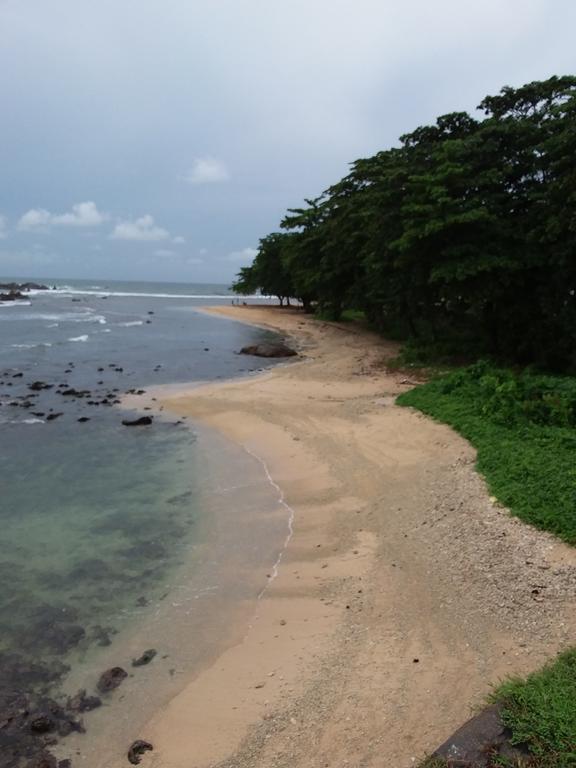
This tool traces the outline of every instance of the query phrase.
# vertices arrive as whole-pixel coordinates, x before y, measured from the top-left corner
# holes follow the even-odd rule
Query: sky
[[[166,0],[0,0],[0,275],[6,276],[230,283],[240,268],[251,262],[260,238],[277,229],[285,210],[315,196],[346,174],[350,162],[396,144],[399,136],[452,111],[473,110],[485,95],[557,74],[576,74],[576,2],[570,0]]]

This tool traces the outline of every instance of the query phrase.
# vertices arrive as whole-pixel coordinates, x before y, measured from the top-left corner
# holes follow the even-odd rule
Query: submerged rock
[[[126,678],[128,674],[122,667],[113,667],[113,668],[106,670],[101,676],[96,687],[100,693],[107,693],[117,688]]]
[[[154,649],[149,649],[144,651],[140,657],[132,660],[132,667],[138,667],[146,665],[150,663],[157,654],[157,651]]]
[[[149,416],[143,416],[133,420],[129,420],[127,419],[121,421],[124,426],[138,426],[151,425],[153,421],[153,417]]]
[[[240,354],[250,355],[267,358],[286,357],[296,356],[297,352],[282,342],[263,342],[259,344],[246,346],[240,350]]]
[[[68,699],[67,705],[70,710],[81,713],[91,711],[101,706],[102,702],[100,698],[96,696],[89,696],[85,689],[81,689],[75,696]]]

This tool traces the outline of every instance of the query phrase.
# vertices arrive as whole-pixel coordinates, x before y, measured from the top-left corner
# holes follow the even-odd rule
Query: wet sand
[[[507,674],[530,671],[574,639],[575,554],[552,537],[526,527],[494,503],[474,469],[474,450],[450,429],[393,404],[396,395],[414,384],[402,373],[387,373],[385,361],[396,353],[396,346],[354,326],[316,322],[295,311],[266,307],[221,307],[211,310],[225,317],[279,330],[297,340],[302,360],[254,377],[172,393],[162,400],[165,410],[216,429],[258,458],[293,517],[292,533],[277,570],[230,645],[151,718],[138,736],[154,743],[154,751],[142,757],[142,765],[157,768],[356,766],[406,768],[443,740],[483,701],[492,683]],[[535,602],[530,588],[535,579],[546,586],[543,601]]]

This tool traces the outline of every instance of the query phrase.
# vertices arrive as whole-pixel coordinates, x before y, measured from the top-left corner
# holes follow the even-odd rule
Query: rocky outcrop
[[[153,417],[149,416],[143,416],[133,420],[129,420],[127,419],[121,421],[124,426],[142,426],[151,425],[153,421]]]
[[[283,342],[263,342],[258,344],[246,346],[240,350],[240,354],[250,355],[267,358],[279,358],[296,356],[297,352],[288,346]]]

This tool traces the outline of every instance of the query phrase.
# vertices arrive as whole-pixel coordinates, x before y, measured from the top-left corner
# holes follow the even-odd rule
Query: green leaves
[[[305,200],[305,206],[290,209],[280,224],[282,231],[262,240],[254,265],[238,276],[238,290],[255,283],[264,292],[281,296],[294,295],[328,316],[338,317],[345,309],[359,309],[381,331],[434,343],[466,336],[478,348],[506,360],[531,363],[559,371],[576,371],[576,108],[576,77],[554,77],[515,89],[508,87],[481,102],[486,117],[480,121],[461,111],[440,116],[433,125],[420,127],[402,137],[399,146],[353,162],[349,173],[317,198]]]

